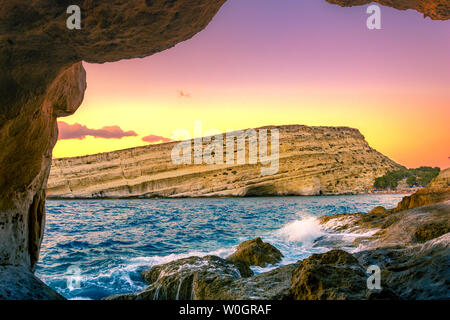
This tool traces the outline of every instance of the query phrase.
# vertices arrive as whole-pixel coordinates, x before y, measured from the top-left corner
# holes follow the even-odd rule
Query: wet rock
[[[250,266],[255,266],[266,267],[267,264],[275,264],[281,261],[283,256],[281,252],[276,248],[269,243],[263,242],[261,238],[257,237],[257,238],[250,240],[244,242],[237,246],[237,250],[232,255],[227,258],[227,260],[233,263]]]
[[[402,299],[450,299],[450,234],[448,233],[423,244],[418,244],[406,247],[402,246],[382,247],[370,250],[363,251],[355,254],[361,264],[365,266],[376,265],[380,267],[381,271],[381,280],[382,286],[387,286],[398,296]]]
[[[267,272],[262,273],[246,278],[241,278],[234,281],[227,290],[229,295],[233,299],[238,299],[251,300],[255,299],[260,300],[284,300],[291,299],[290,294],[290,289],[292,272],[293,272],[299,264],[289,264],[274,269]]]
[[[386,211],[386,209],[382,206],[378,206],[376,207],[369,212],[369,214],[378,214],[385,213]]]
[[[215,256],[208,256],[204,257],[191,257],[174,261],[163,265],[153,267],[148,271],[143,273],[144,278],[150,283],[149,287],[139,293],[111,296],[106,299],[111,300],[175,300],[179,299],[190,300],[235,300],[268,299],[286,299],[289,295],[290,281],[292,272],[297,265],[295,264],[283,266],[270,271],[246,278],[241,277],[236,267],[225,260]]]
[[[30,272],[27,268],[15,266],[0,266],[0,300],[64,300],[65,298],[49,287]]]
[[[443,221],[439,222],[431,222],[426,224],[420,225],[420,226],[416,228],[414,235],[414,240],[418,242],[422,243],[427,241],[441,236],[449,232],[450,232],[450,222],[448,221]]]
[[[232,283],[232,281],[239,278],[240,274],[237,268],[220,257],[214,256],[207,256],[203,257],[192,257],[181,259],[164,264],[152,267],[149,271],[143,272],[144,279],[150,284],[148,288],[141,292],[131,295],[121,295],[111,297],[107,299],[130,300],[193,300],[213,298],[220,299],[220,297],[229,298],[224,295],[223,290]]]
[[[340,250],[333,250],[323,254],[315,254],[301,262],[292,275],[290,292],[293,299],[298,300],[359,300],[366,299],[367,291],[367,274],[356,258],[347,252]]]

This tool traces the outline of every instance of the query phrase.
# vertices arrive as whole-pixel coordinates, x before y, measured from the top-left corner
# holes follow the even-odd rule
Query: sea
[[[397,194],[363,195],[283,197],[213,198],[155,199],[47,200],[46,205],[47,214],[44,239],[42,244],[39,263],[36,268],[36,275],[48,285],[68,299],[101,299],[111,295],[136,292],[145,289],[148,284],[141,278],[141,272],[156,265],[191,256],[217,255],[224,258],[231,254],[240,242],[259,237],[277,247],[285,256],[279,264],[264,268],[254,267],[256,273],[267,271],[272,268],[302,260],[313,254],[329,251],[330,247],[326,245],[319,246],[315,245],[317,239],[326,236],[327,232],[316,220],[320,216],[343,213],[367,212],[379,205],[389,208],[394,208],[404,195]]]

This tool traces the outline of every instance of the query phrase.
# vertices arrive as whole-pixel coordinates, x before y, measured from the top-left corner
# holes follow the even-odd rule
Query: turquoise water
[[[76,299],[100,299],[113,294],[135,292],[146,287],[139,273],[151,266],[187,256],[213,254],[225,257],[242,241],[260,236],[280,249],[285,256],[281,264],[291,263],[307,257],[313,253],[326,251],[330,248],[312,246],[313,241],[324,234],[314,217],[339,213],[366,212],[379,205],[389,208],[396,206],[403,195],[356,195],[350,196],[239,198],[207,199],[147,199],[125,200],[47,200],[47,213],[46,230],[36,274],[45,282],[67,298]],[[256,272],[264,271],[255,267]]]

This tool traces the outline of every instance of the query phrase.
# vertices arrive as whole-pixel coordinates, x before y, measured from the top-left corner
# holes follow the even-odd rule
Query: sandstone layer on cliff
[[[171,151],[177,142],[167,143],[73,158],[54,159],[48,183],[47,196],[55,198],[148,197],[245,196],[274,195],[306,195],[358,193],[372,186],[374,178],[401,166],[370,147],[358,130],[345,127],[311,127],[296,125],[267,128],[279,129],[279,171],[273,175],[261,176],[261,164],[236,164],[174,164],[171,158]],[[250,145],[246,142],[246,156]]]

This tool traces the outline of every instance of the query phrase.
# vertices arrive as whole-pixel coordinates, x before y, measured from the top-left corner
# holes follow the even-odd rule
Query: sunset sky
[[[450,21],[432,21],[416,11],[399,11],[382,6],[382,30],[367,30],[366,25],[366,6],[343,8],[316,0],[228,0],[207,28],[189,40],[179,44],[173,48],[143,59],[136,59],[104,64],[84,64],[87,74],[88,87],[83,104],[74,115],[59,119],[61,136],[53,152],[54,157],[76,156],[120,149],[161,141],[167,141],[175,130],[183,128],[193,131],[194,121],[202,120],[204,130],[212,128],[224,131],[269,125],[296,124],[356,127],[363,133],[371,146],[399,163],[409,167],[424,165],[450,167]]]

